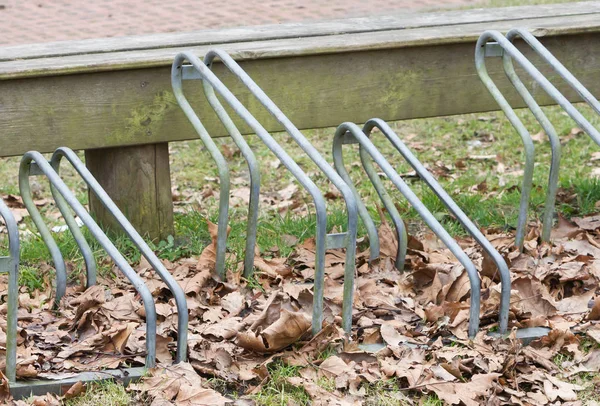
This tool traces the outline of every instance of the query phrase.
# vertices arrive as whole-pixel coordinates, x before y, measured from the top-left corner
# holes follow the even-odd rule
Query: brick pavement
[[[77,0],[0,0],[0,46],[66,40],[122,36],[181,31],[191,31],[210,28],[256,25],[385,14],[405,10],[445,8],[478,3],[477,0],[288,0]]]

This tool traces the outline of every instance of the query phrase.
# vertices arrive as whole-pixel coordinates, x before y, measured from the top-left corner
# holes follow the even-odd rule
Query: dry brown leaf
[[[85,393],[86,388],[82,381],[78,381],[68,389],[64,396],[65,399],[71,399],[81,395],[81,394]]]
[[[204,248],[201,254],[196,267],[197,270],[207,270],[214,271],[216,262],[216,252],[218,232],[218,225],[207,220],[208,228],[209,233],[211,237],[211,244]],[[227,225],[227,236],[232,228]]]
[[[310,319],[304,312],[292,312],[282,308],[280,318],[272,324],[261,331],[249,331],[238,333],[237,337],[238,343],[243,348],[260,353],[274,352],[284,348],[299,340],[309,329],[311,325]]]

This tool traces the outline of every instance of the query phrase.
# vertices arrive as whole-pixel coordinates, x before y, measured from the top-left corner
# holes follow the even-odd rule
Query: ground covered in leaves
[[[481,331],[472,341],[467,336],[470,289],[465,270],[434,236],[425,233],[410,238],[406,273],[392,267],[397,244],[386,222],[381,226],[382,258],[368,265],[368,243],[363,241],[358,255],[352,337],[347,341],[340,327],[344,253],[334,250],[326,252],[325,322],[321,333],[311,338],[312,286],[315,256],[314,239],[304,240],[288,257],[277,256],[277,249],[255,256],[256,274],[251,280],[240,279],[240,272],[230,272],[225,283],[213,277],[214,244],[208,246],[200,257],[164,263],[187,293],[190,317],[189,362],[172,366],[176,335],[176,308],[167,288],[143,260],[137,268],[155,297],[158,315],[157,358],[160,365],[139,383],[129,386],[139,404],[170,405],[261,404],[256,395],[270,382],[271,364],[280,363],[294,368],[295,373],[285,377],[285,385],[301,390],[312,405],[417,404],[422,394],[435,394],[443,403],[456,405],[499,404],[580,404],[599,400],[600,336],[600,217],[560,219],[551,245],[539,243],[539,226],[531,223],[524,254],[513,249],[514,236],[488,229],[487,236],[509,263],[512,275],[511,334],[503,340],[488,335],[496,329],[500,287],[496,268],[470,238],[458,240],[480,271],[482,283]],[[51,282],[29,294],[24,288],[19,297],[18,375],[21,379],[63,377],[82,371],[143,365],[145,353],[145,323],[142,303],[127,280],[116,278],[84,290],[79,283],[70,286],[57,311],[53,311]],[[536,326],[552,328],[548,336],[525,345],[514,336],[517,328]],[[370,401],[370,387],[393,380],[395,389],[387,403]],[[28,400],[38,405],[59,404],[63,401],[49,395]],[[6,324],[1,318],[0,346],[4,346]],[[8,402],[6,378],[0,396]],[[69,397],[79,396],[85,387],[74,388]],[[0,292],[7,292],[6,279],[1,279]],[[3,304],[0,313],[7,314]]]

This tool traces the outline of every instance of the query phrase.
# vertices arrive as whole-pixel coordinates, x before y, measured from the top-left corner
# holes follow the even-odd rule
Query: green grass
[[[140,404],[135,401],[132,394],[126,391],[125,387],[122,384],[109,381],[105,381],[90,386],[83,395],[65,401],[65,406],[127,406],[136,404]]]
[[[298,376],[298,372],[301,367],[290,366],[280,361],[276,361],[268,366],[270,377],[261,389],[253,398],[258,405],[271,406],[286,406],[290,404],[295,404],[301,406],[307,406],[311,404],[309,395],[304,389],[292,385],[287,382],[287,378]]]

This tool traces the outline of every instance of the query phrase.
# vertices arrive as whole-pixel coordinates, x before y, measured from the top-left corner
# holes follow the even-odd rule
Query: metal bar
[[[206,54],[204,61],[207,66],[211,66],[214,59],[218,57],[222,62],[244,85],[273,117],[278,122],[283,126],[288,134],[316,165],[340,192],[345,201],[348,216],[347,231],[349,237],[346,241],[345,276],[343,306],[343,327],[347,335],[351,333],[352,317],[353,289],[355,269],[356,239],[358,216],[358,205],[355,195],[347,184],[298,129],[266,94],[226,52],[214,48]],[[322,302],[323,292],[322,288],[317,289],[316,280],[324,281],[324,263],[315,270],[315,309],[317,302]],[[322,249],[320,260],[324,261],[324,249]],[[317,253],[321,250],[317,242]]]
[[[325,243],[326,247],[326,250],[333,249],[339,249],[344,248],[347,244],[348,233],[343,233],[327,234]]]
[[[16,399],[24,399],[33,396],[41,396],[50,393],[64,395],[76,382],[88,383],[104,381],[120,381],[126,386],[131,382],[137,381],[146,375],[147,369],[143,367],[130,368],[79,373],[71,377],[59,380],[31,380],[20,382],[15,382],[10,384],[10,393]]]
[[[516,73],[510,54],[506,53],[503,56],[503,64],[505,72],[512,84],[544,130],[550,142],[551,148],[551,165],[549,175],[548,186],[543,217],[542,236],[541,234],[542,241],[549,241],[552,227],[556,196],[558,188],[559,172],[561,153],[561,147],[559,139],[555,129],[533,97]]]
[[[522,252],[528,215],[528,208],[533,181],[534,161],[535,148],[531,136],[510,105],[493,81],[489,75],[485,63],[486,41],[478,42],[476,47],[475,58],[476,70],[481,80],[498,104],[521,138],[525,149],[525,165],[520,200],[518,221],[516,231],[515,244]],[[497,41],[499,47],[502,43]]]
[[[71,149],[63,147],[57,149],[54,153],[51,160],[51,164],[56,173],[59,173],[60,164],[63,157],[69,162],[108,211],[114,216],[118,223],[170,290],[175,300],[178,314],[178,334],[177,343],[176,362],[181,362],[186,360],[187,356],[188,312],[186,296],[183,290],[163,264],[101,186],[89,171],[85,165]],[[62,201],[62,197],[57,193],[56,189],[52,184],[51,189],[54,197],[57,202]]]
[[[477,43],[475,56],[477,69],[487,75],[483,51],[481,51],[490,40],[496,41],[513,60],[517,62],[548,95],[567,112],[572,119],[600,146],[600,133],[556,88],[512,43],[499,32],[490,30],[483,33],[480,37]],[[562,68],[558,72],[568,78]],[[554,69],[559,69],[559,65],[553,65]],[[594,107],[593,100],[589,99],[590,104]],[[573,82],[569,82],[573,87],[577,84]],[[581,91],[582,86],[577,88]]]
[[[324,241],[326,233],[326,211],[325,200],[321,192],[310,178],[272,137],[256,119],[200,59],[190,52],[184,52],[177,55],[172,66],[172,83],[173,91],[177,101],[196,130],[209,136],[183,93],[182,84],[182,66],[185,61],[189,62],[202,76],[202,80],[208,82],[216,91],[255,132],[263,142],[277,157],[312,197],[315,205],[317,222],[316,243],[317,249],[316,268],[324,267]],[[322,323],[322,301],[314,305],[312,325],[314,333],[320,331]],[[322,283],[319,287],[318,277],[315,275],[315,297],[319,288],[322,294]]]
[[[40,167],[37,164],[33,165],[29,165],[25,168],[19,171],[19,188],[23,203],[27,210],[43,241],[51,254],[56,274],[56,294],[54,306],[58,307],[59,302],[66,292],[66,283],[67,279],[66,270],[66,266],[61,252],[50,231],[44,221],[33,200],[30,184],[30,176],[41,174]],[[61,211],[63,217],[70,215]]]
[[[543,216],[542,241],[549,241],[552,227],[554,210],[559,177],[559,171],[561,150],[560,141],[554,128],[533,97],[519,78],[515,71],[511,56],[503,51],[502,45],[496,42],[488,42],[485,46],[485,57],[490,56],[488,52],[490,45],[500,50],[499,55],[503,57],[503,64],[505,73],[521,97],[542,127],[547,135],[550,141],[552,157],[544,212]]]
[[[353,123],[343,123],[337,128],[334,139],[334,151],[340,151],[346,133],[353,135],[359,143],[361,147],[379,166],[396,187],[405,197],[425,222],[438,237],[448,248],[464,267],[469,277],[471,290],[471,298],[469,324],[468,334],[472,338],[475,336],[479,328],[480,302],[480,282],[477,270],[472,262],[458,244],[435,218],[434,216],[418,198],[389,163],[372,143],[369,138],[358,126]]]
[[[510,80],[526,102],[550,138],[553,153],[552,158],[548,191],[543,219],[542,240],[549,242],[550,238],[558,183],[558,175],[560,160],[560,142],[554,128],[546,117],[514,70],[512,58],[505,56],[504,61],[505,70]],[[511,42],[520,37],[568,83],[596,113],[600,115],[600,103],[531,33],[524,29],[514,28],[507,33],[506,38]],[[588,132],[591,128],[596,129],[586,120],[582,127],[594,141],[599,142],[595,132]]]
[[[183,63],[187,60],[199,73],[206,86],[212,87],[254,131],[262,141],[277,157],[312,197],[315,205],[317,222],[316,231],[316,257],[314,299],[312,327],[315,334],[321,329],[323,312],[324,263],[327,217],[325,200],[322,193],[313,182],[245,107],[222,83],[207,66],[217,54],[209,52],[204,63],[190,52],[185,52],[178,55],[175,59],[172,70],[172,84],[175,96],[178,101],[198,131],[206,131],[193,111],[183,94],[181,83],[182,79]],[[345,284],[343,319],[343,326],[348,335],[351,331],[352,317],[352,291],[355,263],[356,225],[356,206],[351,199],[347,204],[349,215],[348,234],[352,236],[346,247]],[[239,77],[243,74],[248,80],[244,82],[256,94],[256,86],[235,63],[231,60],[227,66]],[[261,103],[272,102],[263,93],[265,100],[261,99]],[[220,102],[214,97],[213,106]],[[220,59],[228,56],[219,54]],[[223,108],[221,116],[225,114]],[[322,162],[327,163],[321,158]]]
[[[17,321],[18,301],[18,285],[20,254],[19,235],[17,223],[11,212],[2,199],[0,197],[0,216],[4,221],[7,230],[9,246],[9,260],[3,260],[2,271],[8,273],[7,318],[6,343],[6,365],[5,369],[7,378],[11,384],[16,381],[17,338],[18,320]]]
[[[519,37],[525,41],[540,57],[544,60],[577,92],[584,101],[593,108],[596,113],[600,115],[600,102],[579,81],[555,56],[548,50],[543,45],[535,36],[525,29],[521,28],[516,28],[511,30],[506,34],[506,38],[512,42]],[[593,140],[598,143],[597,139]],[[590,136],[595,137],[590,134]]]
[[[385,121],[376,118],[368,121],[363,128],[363,132],[369,138],[373,128],[378,128],[436,195],[467,231],[491,258],[494,262],[498,269],[501,281],[501,298],[499,314],[499,333],[504,334],[507,330],[510,302],[511,285],[510,272],[508,267],[503,258],[483,234],[480,230],[469,218],[441,186],[433,176],[422,164],[389,126]],[[365,151],[361,145],[361,157],[366,157]],[[367,159],[363,159],[363,166],[367,162],[372,167],[372,163]]]
[[[529,134],[514,112],[509,104],[500,92],[487,73],[485,65],[485,48],[487,43],[493,41],[503,48],[503,62],[505,71],[514,86],[549,136],[553,152],[546,205],[544,215],[544,224],[542,232],[542,239],[547,242],[550,238],[557,187],[560,156],[560,145],[556,132],[533,98],[514,71],[513,60],[517,62],[544,91],[567,112],[572,119],[600,146],[600,133],[548,80],[514,45],[511,41],[520,36],[547,62],[567,81],[597,113],[600,112],[600,104],[566,68],[526,30],[520,29],[515,29],[508,32],[506,39],[499,31],[486,31],[480,37],[476,46],[475,59],[477,70],[481,79],[507,116],[509,120],[522,137],[527,136],[530,142]],[[517,230],[517,245],[522,249],[525,225]],[[526,163],[526,176],[528,168]]]
[[[172,87],[178,103],[180,107],[192,125],[208,151],[215,163],[218,171],[220,192],[219,193],[219,210],[217,226],[216,258],[215,265],[217,275],[223,280],[225,280],[226,271],[225,267],[227,231],[229,212],[230,176],[229,167],[225,158],[183,94],[182,84],[183,74],[180,69],[176,79],[172,69]],[[185,78],[190,78],[188,73]],[[191,69],[186,69],[187,73]]]
[[[332,155],[335,169],[342,178],[349,186],[355,195],[358,205],[359,214],[363,222],[366,226],[368,235],[371,242],[370,259],[373,260],[379,257],[380,253],[380,246],[378,233],[373,221],[370,216],[356,189],[344,164],[342,145],[349,144],[360,144],[351,133],[347,133],[341,136],[341,142],[333,142]],[[400,271],[404,270],[408,237],[404,223],[399,213],[390,197],[387,193],[376,172],[368,173],[372,183],[389,214],[397,234],[398,248],[395,260],[395,267]],[[366,171],[371,170],[369,166],[363,163],[363,167]],[[376,252],[373,251],[374,241],[376,241],[375,247],[377,248]]]
[[[61,197],[68,204],[87,227],[92,235],[105,250],[121,271],[131,282],[143,301],[146,317],[146,368],[155,367],[156,351],[156,323],[157,319],[154,301],[151,293],[143,281],[131,267],[123,256],[104,233],[83,206],[71,192],[58,174],[38,151],[30,151],[25,154],[21,161],[19,172],[19,183],[23,190],[30,194],[29,177],[31,163],[35,162],[54,188],[56,195]]]
[[[210,104],[231,137],[240,150],[247,163],[250,177],[250,194],[249,198],[244,265],[244,277],[248,278],[253,275],[255,249],[256,245],[258,222],[258,210],[260,190],[260,172],[258,162],[253,152],[242,135],[218,100],[213,88],[207,82],[203,81],[203,87],[205,95]]]

